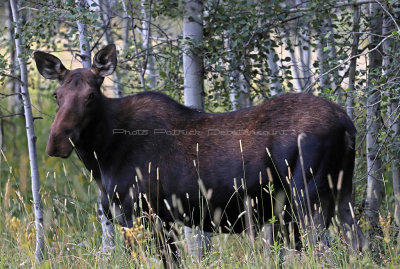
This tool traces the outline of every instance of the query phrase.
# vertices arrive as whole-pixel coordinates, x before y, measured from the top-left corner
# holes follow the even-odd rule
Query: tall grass
[[[86,174],[76,159],[66,161],[47,159],[41,171],[43,184],[41,191],[45,212],[46,250],[44,264],[34,265],[34,219],[29,191],[20,189],[24,175],[25,163],[17,160],[15,168],[5,157],[12,155],[5,152],[3,158],[3,164],[8,169],[3,169],[0,193],[0,209],[4,216],[0,220],[0,268],[29,268],[33,266],[40,268],[158,268],[162,266],[161,260],[157,253],[157,241],[152,234],[151,222],[145,217],[138,218],[133,229],[124,231],[117,227],[116,232],[116,249],[111,253],[105,254],[100,252],[101,244],[101,227],[96,215],[96,185],[89,182],[90,176]],[[245,234],[221,234],[216,230],[212,239],[212,249],[199,261],[188,254],[182,234],[183,227],[179,224],[174,227],[183,268],[356,268],[398,268],[400,264],[399,259],[399,249],[395,240],[397,229],[392,226],[390,213],[380,218],[382,234],[371,239],[371,248],[360,254],[348,250],[336,225],[332,225],[329,231],[330,248],[322,248],[318,245],[298,252],[289,247],[290,243],[283,240],[265,244],[265,239],[259,236],[253,241]],[[131,249],[126,250],[124,242],[127,238],[132,240]],[[273,193],[273,188],[269,184],[268,191]],[[124,238],[123,233],[130,234]],[[272,225],[278,229],[279,225]]]

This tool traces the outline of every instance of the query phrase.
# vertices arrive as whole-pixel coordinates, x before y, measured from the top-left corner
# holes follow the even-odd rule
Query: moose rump
[[[200,113],[190,110],[182,114],[183,119],[168,123],[175,133],[156,134],[154,140],[163,141],[160,148],[154,149],[161,157],[161,162],[155,163],[159,168],[165,199],[171,205],[175,203],[172,198],[181,200],[184,210],[173,210],[173,215],[165,206],[161,217],[169,221],[180,219],[187,225],[200,225],[206,231],[214,231],[220,229],[227,232],[240,232],[249,228],[243,213],[248,210],[252,212],[254,225],[267,223],[276,213],[274,209],[287,209],[282,218],[285,223],[293,221],[300,225],[315,226],[317,237],[323,237],[323,231],[330,225],[337,202],[339,210],[339,215],[346,232],[354,226],[361,238],[353,238],[351,243],[355,248],[360,248],[364,240],[350,209],[354,160],[354,138],[356,131],[353,125],[344,112],[336,105],[324,99],[304,94],[289,94],[274,98],[259,106],[229,113],[215,114]],[[157,103],[161,100],[166,103],[170,101],[160,94],[151,93],[147,95]],[[249,197],[250,208],[246,206],[246,197]],[[276,202],[276,196],[280,196],[280,200]],[[273,190],[269,190],[268,186],[273,186]],[[156,184],[155,179],[150,185]]]

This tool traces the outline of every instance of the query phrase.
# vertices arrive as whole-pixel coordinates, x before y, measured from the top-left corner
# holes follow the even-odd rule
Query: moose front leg
[[[106,253],[110,252],[115,249],[115,244],[114,240],[115,234],[114,225],[105,214],[104,209],[102,205],[102,193],[100,189],[98,189],[98,201],[97,199],[98,208],[97,212],[99,221],[100,221],[102,229],[102,245],[101,252]]]

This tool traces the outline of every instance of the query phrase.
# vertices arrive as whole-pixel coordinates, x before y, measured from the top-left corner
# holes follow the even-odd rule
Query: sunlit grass
[[[73,166],[72,161],[63,165],[61,161],[45,174],[42,180],[47,182],[41,190],[43,200],[45,217],[46,245],[45,261],[37,268],[161,268],[161,260],[157,253],[156,241],[144,217],[136,219],[134,228],[122,231],[120,227],[116,227],[116,249],[110,254],[101,253],[101,227],[96,215],[96,185],[88,180],[79,166]],[[176,227],[182,268],[383,268],[399,268],[399,250],[396,240],[396,229],[392,224],[391,213],[380,217],[381,234],[373,238],[369,249],[362,253],[354,253],[348,249],[334,226],[330,229],[330,248],[319,248],[307,249],[301,252],[286,248],[282,243],[276,243],[268,247],[259,235],[252,243],[246,234],[215,234],[212,239],[212,248],[200,261],[187,254],[181,226]],[[19,174],[10,168],[1,171],[6,181],[2,181],[0,193],[0,209],[4,216],[0,220],[0,268],[31,268],[34,264],[34,249],[35,245],[34,220],[29,192],[22,194],[18,187]],[[124,240],[131,239],[131,249],[126,249]],[[125,239],[123,233],[128,233]]]

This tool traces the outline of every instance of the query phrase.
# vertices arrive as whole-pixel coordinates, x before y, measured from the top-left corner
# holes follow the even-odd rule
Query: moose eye
[[[56,93],[53,93],[53,96],[56,101],[56,102],[59,107],[59,102],[58,97]]]

